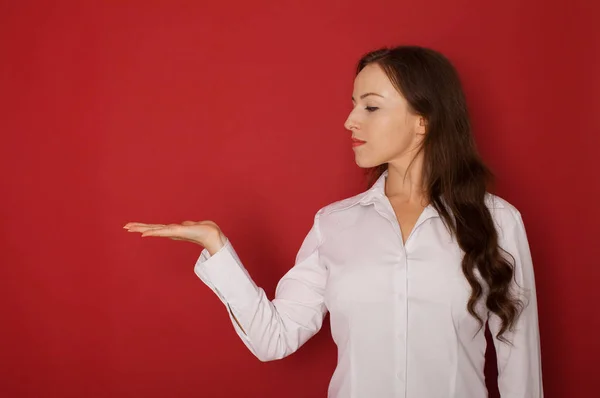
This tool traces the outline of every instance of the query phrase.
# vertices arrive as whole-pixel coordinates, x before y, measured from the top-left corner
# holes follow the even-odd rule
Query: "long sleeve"
[[[295,264],[281,279],[277,285],[274,299],[270,301],[262,288],[257,286],[240,260],[229,240],[222,248],[211,257],[204,249],[194,268],[195,273],[205,284],[209,286],[227,308],[233,325],[238,335],[253,354],[261,361],[269,361],[283,358],[293,353],[309,339],[320,330],[327,310],[324,301],[324,292],[326,280],[326,270],[319,261],[319,248],[321,240],[318,224],[320,213],[316,214],[314,223],[297,254]]]
[[[519,296],[526,306],[517,321],[515,332],[505,332],[504,336],[512,342],[512,346],[500,341],[496,337],[501,325],[501,321],[494,313],[489,316],[489,326],[492,333],[497,354],[498,372],[498,386],[502,398],[543,398],[543,392],[540,341],[538,320],[536,290],[533,266],[526,232],[520,213],[515,209],[511,209],[510,214],[503,223],[500,239],[500,246],[511,254],[515,261],[515,278],[518,284]]]

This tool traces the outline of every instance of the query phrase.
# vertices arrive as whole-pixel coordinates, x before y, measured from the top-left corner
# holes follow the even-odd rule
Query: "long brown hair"
[[[427,122],[427,130],[420,150],[424,154],[423,177],[429,201],[439,213],[445,225],[454,236],[465,254],[462,261],[462,270],[472,290],[467,306],[468,312],[478,320],[481,329],[485,323],[475,310],[476,303],[482,298],[484,291],[475,274],[476,269],[489,289],[485,302],[487,308],[501,319],[501,327],[497,335],[501,341],[508,342],[502,335],[508,330],[513,330],[524,303],[514,295],[511,289],[514,273],[513,257],[498,246],[498,236],[491,214],[484,201],[486,193],[493,183],[494,176],[478,154],[472,133],[465,97],[458,74],[449,60],[442,54],[434,50],[417,46],[400,46],[392,48],[383,48],[368,53],[359,60],[356,74],[369,64],[376,64],[381,67],[397,90],[405,97],[414,113],[424,117]],[[368,170],[371,185],[388,167],[387,163]]]

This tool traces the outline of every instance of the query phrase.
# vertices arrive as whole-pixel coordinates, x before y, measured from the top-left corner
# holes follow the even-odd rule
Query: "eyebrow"
[[[369,93],[362,94],[360,97],[360,99],[364,99],[365,97],[370,96],[372,95],[382,97],[380,98],[385,98],[385,97],[379,94],[372,92],[367,92]],[[352,101],[355,101],[354,97],[352,95]]]

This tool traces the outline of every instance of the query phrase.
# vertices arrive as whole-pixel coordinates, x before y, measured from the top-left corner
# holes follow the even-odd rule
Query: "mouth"
[[[366,142],[353,137],[352,138],[352,147],[355,147],[360,146],[366,143]]]

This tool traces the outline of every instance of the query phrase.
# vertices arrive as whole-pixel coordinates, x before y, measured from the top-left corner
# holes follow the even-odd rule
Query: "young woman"
[[[440,53],[421,47],[403,46],[370,52],[359,61],[353,91],[353,108],[346,121],[358,167],[374,171],[371,188],[358,195],[331,204],[317,211],[313,224],[298,253],[295,264],[278,283],[274,300],[270,301],[247,272],[232,245],[213,221],[164,224],[127,223],[128,231],[194,242],[204,247],[194,270],[200,279],[215,292],[228,309],[234,328],[250,351],[262,361],[277,360],[293,353],[320,329],[326,312],[330,312],[331,332],[338,349],[338,362],[327,392],[330,398],[481,398],[487,396],[484,378],[485,322],[489,322],[497,353],[500,391],[503,398],[539,398],[543,396],[535,283],[530,251],[521,215],[513,205],[487,191],[492,175],[477,154],[461,83],[453,65]]]

